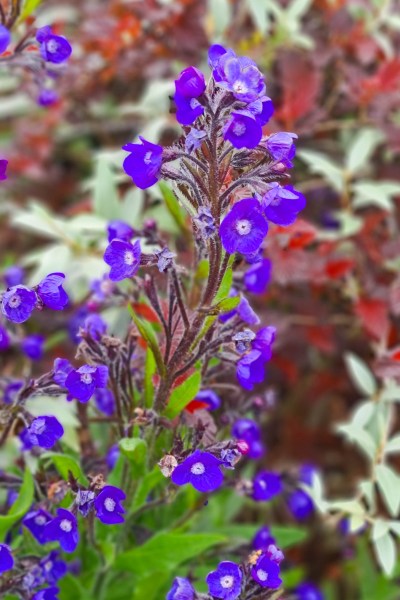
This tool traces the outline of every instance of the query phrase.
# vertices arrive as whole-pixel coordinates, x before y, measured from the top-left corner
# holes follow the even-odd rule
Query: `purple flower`
[[[186,578],[176,577],[173,582],[172,586],[166,597],[166,600],[195,600],[195,591],[191,584]]]
[[[8,349],[10,345],[10,339],[7,331],[5,327],[3,327],[0,323],[0,351],[3,351]]]
[[[6,173],[8,165],[8,160],[4,159],[0,159],[0,181],[3,181],[7,179],[7,173]]]
[[[271,499],[282,491],[282,486],[281,479],[279,475],[273,472],[263,471],[256,475],[253,481],[253,499],[257,501],[267,501]]]
[[[275,339],[276,333],[276,328],[272,326],[268,326],[261,329],[257,332],[255,337],[251,344],[253,349],[261,352],[263,357],[265,361],[269,361],[272,355],[272,351],[271,347]]]
[[[251,341],[255,338],[255,334],[252,330],[247,329],[240,331],[233,336],[231,340],[235,342],[235,347],[237,352],[241,354],[245,353],[245,352],[251,348]]]
[[[265,555],[261,555],[256,564],[252,567],[251,572],[252,577],[257,583],[263,587],[274,589],[279,588],[282,583],[280,576],[280,568],[278,564],[269,558]]]
[[[245,198],[235,203],[220,225],[220,233],[222,244],[226,251],[231,254],[235,252],[239,252],[243,254],[250,254],[258,250],[268,230],[268,225],[261,212],[261,208],[259,202],[253,198]]]
[[[234,55],[233,50],[228,50],[223,46],[218,44],[214,44],[209,48],[208,55],[208,63],[211,69],[216,69],[219,61],[222,56],[228,52]],[[216,76],[213,74],[214,78]]]
[[[309,486],[312,486],[314,477],[317,473],[317,469],[314,465],[310,464],[306,464],[302,465],[299,471],[299,480],[303,483]]]
[[[219,316],[219,320],[224,323],[236,315],[245,323],[251,325],[256,325],[261,321],[257,315],[251,307],[247,299],[243,296],[242,296],[238,305],[234,310]],[[233,287],[229,292],[229,297],[233,297],[239,294]]]
[[[74,398],[83,403],[88,402],[94,393],[96,388],[106,388],[108,377],[108,367],[104,365],[93,366],[89,365],[83,365],[83,366],[75,370],[70,371],[65,380],[65,387],[67,387],[69,399],[73,399]]]
[[[0,574],[12,569],[14,565],[14,559],[11,552],[10,547],[4,544],[0,544]]]
[[[19,265],[13,265],[4,270],[3,275],[4,280],[7,286],[10,287],[22,284],[24,280],[25,274],[24,270]]]
[[[207,405],[208,410],[217,410],[221,404],[221,400],[217,394],[213,390],[209,389],[199,390],[194,400],[203,403]]]
[[[53,416],[41,416],[35,418],[29,426],[20,433],[20,437],[23,443],[23,449],[27,450],[35,446],[47,449],[52,448],[64,434],[64,429],[58,420]]]
[[[38,295],[44,304],[52,310],[63,310],[68,303],[69,299],[67,294],[63,288],[63,283],[66,276],[62,273],[51,273],[44,278],[38,285],[37,290]]]
[[[117,462],[120,455],[120,451],[119,447],[116,443],[115,445],[111,446],[106,456],[106,460],[109,470],[112,470],[115,466]]]
[[[210,210],[208,207],[200,207],[198,211],[196,218],[195,216],[195,221],[197,225],[200,230],[203,237],[207,239],[213,235],[216,229],[215,222]]]
[[[229,449],[222,449],[221,452],[220,457],[224,468],[234,470],[236,463],[241,459],[242,453],[237,448]]]
[[[42,58],[46,61],[57,64],[64,62],[69,58],[72,52],[72,48],[68,41],[65,37],[53,34],[49,26],[46,26],[39,29],[36,34],[36,39],[40,44],[40,51]]]
[[[261,126],[265,125],[269,121],[272,116],[274,112],[274,107],[272,101],[269,97],[265,96],[256,100],[247,106],[247,110],[251,112],[254,115]]]
[[[31,600],[58,600],[58,596],[57,595],[59,591],[59,588],[55,587],[50,587],[48,588],[44,588],[38,591],[32,596]]]
[[[96,340],[100,340],[102,336],[106,333],[107,325],[100,315],[95,313],[91,313],[85,320],[83,327],[84,332],[89,335],[92,339]]]
[[[224,561],[219,564],[217,569],[207,575],[206,579],[210,594],[216,598],[224,600],[236,600],[239,596],[241,592],[242,580],[242,573],[240,567],[235,563],[228,561]]]
[[[115,411],[115,398],[113,392],[107,388],[102,388],[104,389],[99,389],[95,390],[95,394],[94,398],[97,409],[103,413],[108,416],[112,416]]]
[[[175,88],[177,93],[186,98],[197,98],[205,91],[206,87],[205,79],[203,73],[195,67],[191,66],[181,72],[177,80],[175,80]]]
[[[59,552],[54,550],[48,556],[43,558],[39,563],[42,569],[43,574],[47,582],[51,584],[56,583],[60,579],[66,575],[67,571],[67,565],[65,561],[59,559]]]
[[[53,379],[60,387],[65,387],[65,382],[67,377],[69,373],[73,371],[73,367],[71,363],[66,359],[58,358],[55,359],[53,368],[54,370]]]
[[[304,209],[306,202],[305,196],[289,185],[282,187],[277,182],[270,184],[270,188],[263,197],[263,211],[266,218],[273,223],[283,226],[287,226],[294,223],[299,212]]]
[[[171,478],[174,484],[181,486],[189,483],[197,490],[201,492],[211,492],[217,489],[222,485],[223,479],[223,475],[220,469],[221,463],[215,456],[207,452],[197,450],[174,469]]]
[[[62,549],[66,552],[70,553],[74,551],[78,543],[79,537],[78,526],[76,517],[69,511],[62,508],[57,508],[57,516],[48,523],[45,528],[45,538],[49,541],[58,541]]]
[[[259,529],[256,533],[252,541],[252,545],[255,550],[260,550],[265,553],[271,545],[275,545],[275,539],[272,535],[270,529],[265,526]]]
[[[8,383],[4,390],[3,400],[5,404],[10,404],[14,403],[18,396],[19,392],[24,386],[24,382],[20,380],[15,380]]]
[[[221,86],[232,92],[236,99],[245,102],[252,102],[264,94],[265,88],[264,78],[253,60],[246,57],[237,57],[235,53],[230,49],[221,54],[223,47],[212,47],[209,54],[212,64],[214,78]]]
[[[302,490],[298,489],[293,492],[288,496],[287,500],[287,504],[290,511],[295,518],[301,521],[305,519],[309,516],[314,512],[314,504],[312,500],[308,494]]]
[[[176,105],[176,118],[179,123],[183,125],[190,125],[200,116],[204,113],[204,108],[199,101],[195,98],[187,98],[176,92],[174,96],[174,100]]]
[[[294,589],[295,596],[296,600],[324,600],[324,596],[320,589],[313,584],[308,582],[303,582]]]
[[[88,490],[82,490],[80,489],[77,494],[75,501],[79,511],[84,517],[86,517],[94,504],[95,492]]]
[[[11,41],[11,35],[9,31],[5,26],[1,25],[0,26],[0,56],[4,52],[5,52]]]
[[[298,138],[297,134],[286,132],[278,132],[280,133],[273,134],[268,137],[265,143],[268,150],[274,160],[282,162],[290,169],[293,165],[291,161],[295,157],[296,149],[293,140]]]
[[[185,142],[185,150],[190,154],[196,150],[200,147],[203,141],[207,136],[206,132],[203,130],[199,130],[193,127],[192,127],[186,137]]]
[[[104,302],[113,292],[115,288],[115,283],[111,281],[106,273],[102,278],[96,279],[91,282],[90,288],[93,293],[92,298],[94,302]]]
[[[35,538],[40,544],[44,544],[46,542],[45,533],[45,527],[47,523],[51,521],[52,517],[48,512],[42,509],[29,512],[23,519],[22,522],[25,527],[30,531]]]
[[[239,440],[243,440],[247,443],[249,450],[246,456],[252,459],[257,460],[263,456],[265,452],[265,448],[261,440],[261,430],[257,423],[249,419],[239,419],[234,424],[232,428],[232,435]]]
[[[79,331],[81,327],[83,327],[85,319],[89,315],[89,311],[87,306],[81,306],[73,313],[68,322],[68,331],[70,339],[73,343],[78,344],[81,340],[79,336]]]
[[[8,319],[16,323],[21,323],[26,321],[31,315],[35,307],[37,300],[36,293],[25,286],[21,285],[17,285],[8,289],[3,295],[2,300],[2,312]]]
[[[37,98],[37,104],[45,108],[53,105],[59,100],[59,96],[57,92],[55,90],[48,88],[45,88],[41,89],[39,94]]]
[[[238,360],[236,367],[237,369],[236,374],[239,382],[244,389],[251,391],[255,385],[263,382],[265,378],[265,359],[262,352],[256,350],[252,350]]]
[[[125,159],[123,165],[124,171],[130,176],[137,187],[145,189],[155,184],[159,179],[162,162],[163,147],[159,145],[151,143],[139,136],[142,144],[136,144],[128,143],[122,147],[131,153]]]
[[[247,111],[237,111],[231,113],[231,117],[224,127],[223,134],[224,139],[231,142],[234,147],[238,149],[244,148],[255,148],[261,140],[262,136],[262,128],[259,122],[252,114]]]
[[[108,241],[111,242],[112,240],[117,238],[123,241],[128,242],[134,237],[134,231],[131,226],[123,221],[119,220],[113,220],[108,223],[107,229],[108,235]]]
[[[166,247],[161,250],[156,251],[157,261],[157,265],[160,272],[164,272],[168,270],[173,264],[173,258],[177,255],[172,252]]]
[[[119,281],[131,277],[139,270],[141,251],[139,240],[133,244],[116,239],[114,239],[107,248],[104,254],[104,261],[111,267],[109,277],[113,281]]]
[[[263,260],[252,265],[248,269],[244,275],[244,284],[247,290],[248,291],[255,294],[261,294],[265,292],[270,281],[272,264],[269,259],[263,259]]]
[[[21,345],[22,350],[29,359],[33,360],[39,360],[42,358],[44,351],[44,346],[45,338],[40,335],[35,334],[28,336],[22,340]]]
[[[126,497],[125,493],[117,487],[108,485],[104,487],[94,501],[94,505],[97,517],[102,523],[110,525],[115,524],[123,523],[124,521],[123,513],[125,513],[125,509],[122,507],[121,503]]]
[[[278,563],[279,565],[284,559],[284,554],[274,543],[269,545],[265,553],[268,558],[274,562]]]

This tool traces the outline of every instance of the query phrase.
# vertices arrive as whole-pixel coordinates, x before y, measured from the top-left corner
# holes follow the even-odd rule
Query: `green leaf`
[[[185,213],[180,206],[178,201],[173,192],[166,183],[160,181],[158,185],[168,210],[179,229],[184,232],[187,232],[186,219]]]
[[[154,396],[154,390],[153,377],[156,371],[156,364],[153,352],[150,348],[147,348],[145,363],[144,378],[144,393],[145,405],[147,408],[151,408],[153,404]]]
[[[229,260],[228,267],[222,279],[218,290],[214,298],[214,301],[216,304],[225,299],[229,296],[229,294],[232,284],[233,277],[232,264],[235,256],[236,255],[232,254]]]
[[[65,454],[49,452],[47,452],[41,455],[40,460],[44,460],[49,459],[54,465],[60,475],[63,479],[67,481],[69,472],[71,472],[75,479],[76,479],[83,485],[87,485],[88,483],[87,479],[82,470],[78,462],[72,457]]]
[[[32,504],[34,493],[34,482],[32,474],[29,468],[26,468],[25,470],[23,479],[19,494],[16,500],[12,505],[7,515],[0,516],[0,540],[3,540],[9,529],[23,517],[27,512]]]
[[[238,305],[239,304],[241,299],[239,295],[234,297],[229,297],[222,300],[217,304],[212,307],[217,313],[218,314],[226,313],[231,311],[235,309]]]
[[[168,571],[155,571],[140,579],[133,590],[132,600],[158,600],[162,597],[160,593],[162,589],[168,582],[171,583],[173,577],[171,577],[172,574]]]
[[[103,157],[98,157],[95,175],[93,195],[93,209],[95,214],[108,220],[117,218],[119,216],[120,206],[118,198],[118,190],[115,181],[115,177],[110,167],[109,161]]]
[[[128,309],[131,316],[140,334],[145,340],[149,346],[152,351],[160,375],[165,376],[166,374],[166,368],[158,345],[158,341],[153,328],[149,323],[138,316],[134,311],[131,305],[128,304]]]
[[[178,415],[186,406],[190,401],[194,399],[200,389],[201,381],[201,373],[197,371],[191,375],[180,385],[175,388],[172,392],[169,399],[168,404],[164,412],[166,417],[171,419]]]
[[[373,395],[377,392],[376,382],[374,377],[366,363],[360,358],[352,353],[349,352],[345,354],[345,361],[348,372],[354,384],[362,394]]]
[[[31,15],[39,6],[41,4],[42,0],[26,0],[24,3],[23,7],[22,12],[19,19],[21,21],[25,19]]]
[[[297,153],[300,159],[306,162],[311,172],[323,175],[326,179],[339,193],[343,191],[344,187],[344,178],[342,169],[327,156],[318,152],[310,150],[302,150]]]
[[[143,439],[133,437],[135,438],[122,438],[119,442],[119,446],[122,453],[132,463],[136,465],[143,465],[146,457],[147,449],[147,442]]]
[[[287,548],[305,540],[307,536],[307,530],[296,527],[274,526],[271,529],[272,536],[276,538],[278,547],[283,548]],[[255,535],[260,525],[234,524],[220,527],[218,527],[218,532],[229,537],[231,542],[232,538],[235,539],[241,543],[248,543]]]
[[[146,504],[149,493],[159,484],[167,481],[161,472],[159,467],[157,464],[150,472],[145,474],[141,479],[136,490],[131,508],[132,512],[136,511]]]
[[[171,572],[182,563],[188,560],[196,557],[210,548],[228,541],[226,537],[218,534],[203,534],[175,533],[161,532],[156,534],[141,546],[120,554],[116,559],[116,568],[129,571],[143,577],[154,572],[167,570]]]
[[[392,516],[397,516],[400,508],[400,496],[399,491],[400,483],[400,479],[394,471],[386,465],[382,464],[378,464],[376,467],[376,480],[380,491],[385,501],[385,503]]]
[[[346,167],[349,172],[353,174],[357,174],[357,171],[367,166],[372,154],[375,150],[378,144],[380,144],[384,138],[382,132],[376,129],[366,128],[358,131],[349,147],[346,159]]]

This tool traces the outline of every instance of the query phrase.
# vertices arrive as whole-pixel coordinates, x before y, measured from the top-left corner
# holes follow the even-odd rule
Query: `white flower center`
[[[234,581],[234,580],[233,576],[230,576],[228,575],[220,578],[220,582],[221,586],[225,589],[229,589],[233,587]]]
[[[91,384],[93,379],[92,375],[89,373],[85,373],[81,375],[80,379],[82,383],[87,384]]]
[[[190,101],[190,106],[192,110],[196,109],[200,104],[198,100],[196,98],[192,98]]]
[[[105,294],[106,294],[112,291],[112,286],[111,282],[107,281],[102,281],[100,285],[100,290]]]
[[[246,93],[248,90],[247,86],[241,81],[238,81],[233,84],[233,91],[237,93]]]
[[[236,229],[239,235],[244,236],[242,235],[247,235],[251,232],[252,228],[251,222],[249,220],[245,219],[241,219],[236,222]]]
[[[243,135],[246,131],[246,127],[244,123],[240,122],[236,122],[233,126],[233,133],[238,137]]]
[[[38,515],[34,520],[35,524],[41,526],[45,524],[46,522],[46,518],[42,515]]]
[[[67,519],[63,519],[60,524],[60,529],[65,532],[69,532],[68,533],[72,530],[72,523],[71,521]]]
[[[105,507],[107,511],[112,512],[114,511],[116,504],[116,502],[111,498],[109,497],[105,499],[104,504]]]
[[[58,43],[53,38],[46,43],[46,45],[48,52],[53,53],[57,52],[58,48]]]
[[[148,151],[145,155],[143,161],[144,159],[144,163],[147,165],[151,163],[152,155],[152,151]]]
[[[8,302],[8,305],[12,308],[17,308],[20,306],[21,302],[21,298],[17,294],[13,294],[15,295],[11,296]]]
[[[51,570],[53,566],[53,562],[51,561],[47,561],[44,565],[45,572],[46,570],[47,572],[51,571]]]
[[[133,264],[135,260],[135,258],[133,252],[129,250],[127,250],[124,255],[124,260],[125,264],[129,265],[129,266]]]
[[[257,576],[259,580],[264,582],[267,581],[268,577],[268,573],[264,570],[262,569],[258,569],[257,572]]]
[[[205,471],[205,466],[203,463],[199,462],[198,462],[194,464],[193,464],[190,470],[191,470],[191,473],[195,475],[202,475]]]
[[[258,483],[259,486],[262,490],[266,490],[267,488],[267,484],[264,480],[260,480]]]

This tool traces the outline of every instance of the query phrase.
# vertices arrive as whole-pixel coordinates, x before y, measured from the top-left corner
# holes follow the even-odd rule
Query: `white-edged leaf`
[[[297,156],[306,163],[310,171],[324,176],[327,181],[339,192],[343,191],[344,187],[343,170],[327,156],[321,153],[309,149],[298,151]]]
[[[363,403],[358,406],[353,414],[352,419],[353,423],[360,427],[365,427],[370,421],[375,412],[376,406],[375,402],[368,401]]]
[[[97,160],[94,183],[93,198],[93,209],[95,214],[106,219],[114,219],[118,218],[120,205],[119,204],[117,187],[114,180],[114,175],[107,160],[100,156]]]
[[[213,38],[217,38],[223,34],[225,30],[228,26],[231,20],[231,15],[232,11],[231,4],[226,0],[209,0],[208,5],[209,5],[208,16],[210,23],[210,29],[211,29]]]
[[[366,128],[359,131],[355,137],[349,148],[346,159],[346,168],[350,173],[355,174],[361,169],[368,165],[369,160],[379,143],[381,143],[384,137],[381,131],[371,128]]]
[[[354,208],[361,208],[365,206],[377,206],[377,207],[390,212],[394,210],[393,198],[400,195],[400,183],[393,181],[370,181],[366,180],[355,183],[352,187],[354,197],[352,204]]]
[[[355,386],[362,394],[373,395],[377,392],[377,387],[375,379],[367,364],[363,360],[353,353],[347,352],[344,357],[347,370]]]
[[[391,468],[384,464],[380,464],[376,466],[376,478],[377,484],[387,507],[392,516],[396,517],[398,515],[400,507],[400,479],[396,473]]]
[[[359,232],[363,224],[363,220],[358,216],[354,214],[347,212],[334,212],[334,218],[338,221],[340,228],[335,236],[343,238],[353,236]]]
[[[392,574],[396,561],[396,548],[395,543],[390,533],[389,533],[377,539],[374,543],[375,550],[378,561],[383,570],[388,576]]]
[[[305,14],[309,9],[312,3],[312,0],[293,0],[289,6],[286,11],[286,17],[290,20],[295,20],[299,21]]]
[[[400,434],[398,434],[390,439],[386,444],[385,449],[385,453],[395,453],[400,452]]]
[[[268,0],[247,0],[247,4],[249,12],[252,18],[254,24],[257,29],[262,32],[265,33],[269,31],[271,24],[269,9],[270,1]]]
[[[375,487],[372,481],[368,480],[364,480],[359,483],[358,486],[363,495],[367,502],[370,509],[373,510],[376,504],[376,500]]]
[[[374,459],[376,452],[376,443],[368,432],[364,429],[353,424],[344,424],[337,427],[337,431],[344,435],[352,442],[357,444],[365,453],[370,459]]]
[[[386,402],[391,402],[396,401],[400,402],[400,386],[395,385],[394,383],[391,383],[387,385],[387,387],[382,391],[381,396],[381,400],[385,401]]]
[[[400,536],[400,521],[389,521],[390,530],[396,534],[398,536]]]
[[[372,539],[375,541],[380,538],[387,534],[390,526],[389,521],[381,519],[376,519],[373,524],[372,531]]]

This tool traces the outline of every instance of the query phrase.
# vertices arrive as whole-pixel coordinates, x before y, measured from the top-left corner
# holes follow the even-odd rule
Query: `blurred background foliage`
[[[169,143],[179,133],[169,99],[177,73],[189,63],[206,70],[206,47],[218,41],[254,58],[267,76],[267,92],[275,104],[275,115],[264,132],[292,131],[300,135],[293,182],[309,199],[302,219],[288,229],[273,228],[267,239],[265,255],[273,261],[272,283],[266,293],[252,300],[264,323],[277,323],[279,336],[266,387],[257,392],[270,398],[271,412],[262,419],[269,449],[264,465],[287,469],[306,461],[321,468],[329,498],[354,496],[359,478],[369,477],[366,458],[337,431],[337,424],[348,422],[360,398],[344,356],[350,352],[364,360],[377,378],[389,377],[400,385],[400,210],[400,12],[397,0],[78,0],[45,0],[26,3],[27,13],[34,7],[38,27],[51,22],[71,40],[74,50],[70,65],[58,84],[61,101],[46,110],[35,105],[34,82],[30,73],[0,71],[0,153],[9,159],[9,179],[0,189],[2,232],[0,240],[1,269],[15,262],[28,267],[33,282],[53,270],[67,273],[67,288],[75,302],[66,317],[73,318],[87,295],[89,281],[107,270],[102,260],[107,220],[121,218],[136,227],[155,218],[170,245],[185,251],[185,218],[177,205],[160,186],[143,192],[133,188],[121,169],[122,145],[140,134],[155,142]],[[287,586],[307,577],[323,585],[328,598],[373,600],[399,598],[400,588],[377,573],[375,559],[365,541],[332,533],[319,518],[311,519],[308,540],[287,553],[293,568],[285,574]],[[70,348],[59,332],[66,318],[63,313],[50,322],[38,315],[28,327],[51,334],[48,349],[49,363],[62,343],[65,352]],[[290,521],[288,515],[272,505],[269,518],[276,524]],[[23,35],[33,18],[21,21],[14,35]],[[109,315],[116,331],[126,325],[114,314]],[[5,371],[11,373],[11,361],[5,358]],[[400,466],[394,456],[391,467]]]

